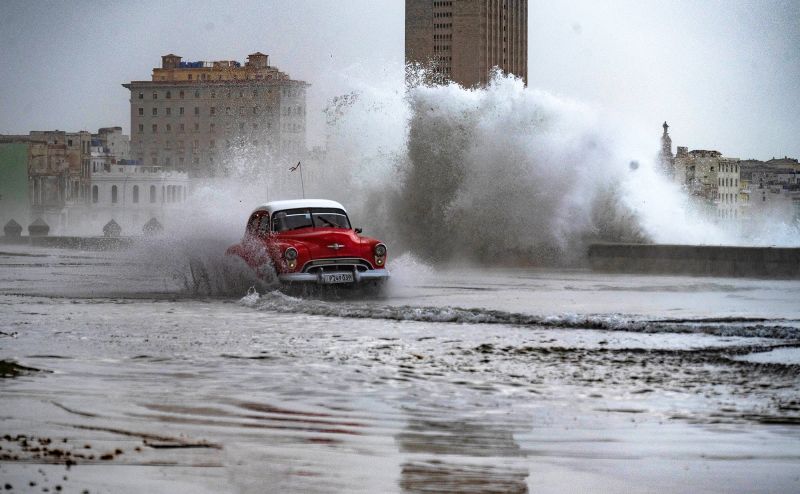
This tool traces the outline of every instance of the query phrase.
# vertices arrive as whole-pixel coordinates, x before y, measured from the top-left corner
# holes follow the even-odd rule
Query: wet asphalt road
[[[202,259],[192,272],[178,261],[149,262],[136,253],[96,253],[44,250],[28,252],[5,246],[0,254],[0,478],[16,492],[250,492],[785,492],[800,490],[800,358],[800,282],[645,276],[605,276],[582,271],[478,270],[434,271],[406,257],[395,262],[393,283],[381,297],[346,292],[291,296],[262,286],[248,296],[246,276],[214,257]]]

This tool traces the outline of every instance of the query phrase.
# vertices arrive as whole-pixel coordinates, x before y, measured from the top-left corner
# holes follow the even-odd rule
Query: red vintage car
[[[386,245],[375,239],[361,235],[361,230],[352,228],[347,213],[342,205],[335,201],[316,199],[302,199],[269,202],[255,209],[248,220],[245,233],[241,243],[228,248],[226,254],[239,256],[264,279],[273,268],[280,281],[288,283],[301,282],[325,284],[356,284],[369,281],[380,282],[387,280],[390,274],[386,268],[387,250]]]

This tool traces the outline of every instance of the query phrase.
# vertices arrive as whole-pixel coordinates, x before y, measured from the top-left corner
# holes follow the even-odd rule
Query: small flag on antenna
[[[291,173],[292,172],[295,171],[299,168],[301,167],[301,162],[299,161],[296,166],[290,168]]]

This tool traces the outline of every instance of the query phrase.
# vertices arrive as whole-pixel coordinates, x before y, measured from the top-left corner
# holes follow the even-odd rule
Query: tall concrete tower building
[[[468,87],[487,84],[494,66],[518,76],[527,82],[527,0],[405,0],[405,53],[406,63],[419,63],[431,68],[435,79],[441,81],[451,80]]]
[[[674,173],[674,156],[672,152],[672,140],[668,133],[668,129],[669,127],[666,121],[662,124],[663,132],[661,139],[661,150],[659,154],[659,163],[662,169],[662,172],[670,176]]]

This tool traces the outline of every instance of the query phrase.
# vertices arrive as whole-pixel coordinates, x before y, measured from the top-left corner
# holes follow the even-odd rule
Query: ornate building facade
[[[742,202],[739,159],[723,157],[718,150],[695,150],[689,151],[687,147],[678,146],[676,155],[671,154],[672,140],[668,133],[668,123],[664,122],[658,161],[664,174],[683,187],[692,196],[699,200],[709,213],[718,219],[738,219],[741,213]]]

